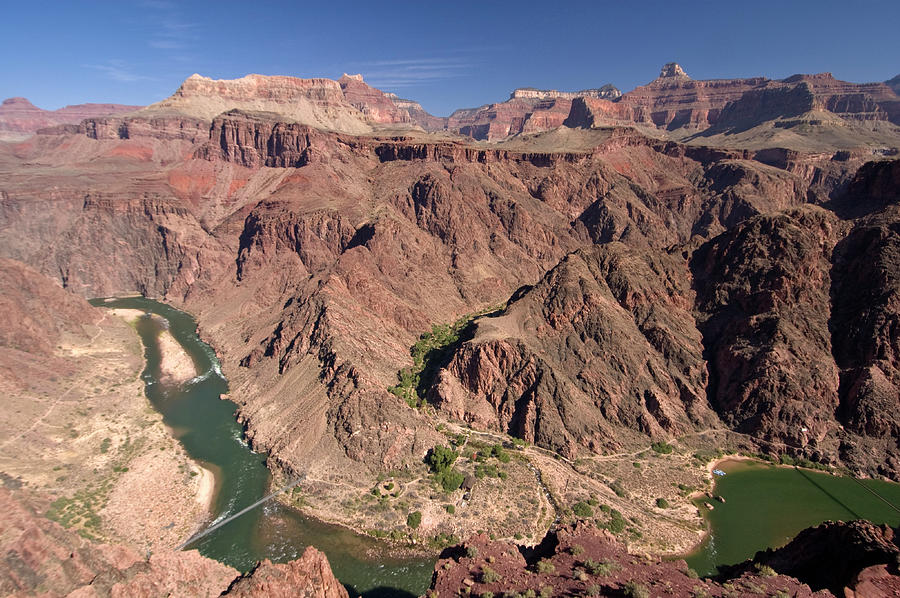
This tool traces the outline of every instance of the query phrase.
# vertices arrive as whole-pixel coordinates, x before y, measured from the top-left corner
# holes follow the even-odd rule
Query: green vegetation
[[[627,497],[627,493],[618,481],[613,482],[608,485],[618,497],[623,498]]]
[[[584,547],[576,544],[571,546],[569,551],[572,555],[577,556],[581,554],[585,551]]]
[[[584,568],[592,575],[599,576],[608,576],[621,567],[615,561],[606,561],[598,562],[588,558],[583,564]]]
[[[438,485],[440,485],[446,493],[450,493],[458,489],[462,484],[464,480],[463,474],[451,468],[458,457],[458,453],[450,448],[440,445],[433,448],[426,457],[426,461],[434,474],[434,478]]]
[[[448,494],[460,488],[464,480],[464,475],[456,470],[451,469],[435,475],[435,479],[443,489]]]
[[[491,308],[466,315],[451,324],[433,324],[431,331],[423,333],[409,351],[414,365],[398,371],[398,384],[389,388],[390,392],[403,399],[412,407],[421,407],[425,402],[425,396],[438,370],[446,364],[453,352],[465,338],[465,333],[469,332],[470,325],[475,318],[496,310],[500,308]]]
[[[542,598],[551,598],[553,595],[554,587],[549,585],[541,587],[540,596]]]
[[[663,441],[660,441],[652,443],[651,447],[653,451],[659,454],[669,454],[674,451],[674,447],[671,445]]]
[[[656,506],[661,509],[666,509],[670,507],[670,505],[666,498],[657,498],[656,501]]]
[[[472,558],[477,558],[479,554],[479,552],[476,546],[472,545],[466,548],[466,553],[467,557]]]
[[[537,564],[537,572],[544,574],[551,574],[555,572],[555,568],[552,562],[546,559],[541,559]]]
[[[759,563],[757,563],[754,565],[759,574],[763,577],[773,577],[777,575],[774,569],[770,566]]]
[[[649,598],[650,594],[648,589],[644,586],[634,581],[628,581],[624,587],[624,595],[633,598]]]
[[[426,457],[426,462],[431,468],[434,473],[441,473],[449,469],[458,457],[458,453],[450,448],[440,445],[433,448]]]
[[[485,565],[482,569],[481,578],[481,583],[495,583],[501,581],[501,576],[489,566]]]
[[[111,443],[111,439],[109,438],[104,438],[101,443],[100,448],[100,452],[103,454],[107,453],[110,447]]]
[[[448,514],[455,514],[455,506],[452,504],[445,504],[445,509]]]
[[[600,527],[604,528],[615,534],[619,534],[626,530],[627,522],[620,512],[615,509],[611,509],[609,521],[604,524],[600,525]]]
[[[420,526],[422,518],[422,514],[419,510],[408,514],[407,519],[407,526],[412,529],[416,529]]]
[[[578,501],[572,508],[573,513],[579,518],[583,519],[593,517],[593,510],[587,502],[583,501]]]

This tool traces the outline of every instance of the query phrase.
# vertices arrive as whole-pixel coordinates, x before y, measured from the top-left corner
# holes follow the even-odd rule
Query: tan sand
[[[160,366],[162,378],[169,382],[181,383],[191,379],[198,375],[197,370],[191,358],[168,330],[164,330],[159,337],[159,344],[162,358]]]
[[[134,324],[139,318],[146,314],[141,310],[136,309],[114,308],[109,311],[114,315],[123,319],[130,324]]]

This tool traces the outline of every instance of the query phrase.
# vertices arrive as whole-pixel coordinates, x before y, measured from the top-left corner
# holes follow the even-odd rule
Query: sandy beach
[[[191,358],[167,329],[159,334],[159,343],[161,354],[160,371],[163,379],[169,382],[181,383],[191,379],[199,374]]]
[[[146,314],[141,310],[136,309],[114,308],[109,310],[114,315],[124,320],[130,324],[134,324],[139,318]]]

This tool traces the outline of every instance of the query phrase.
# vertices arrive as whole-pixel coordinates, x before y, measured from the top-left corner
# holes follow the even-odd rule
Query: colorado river
[[[99,307],[135,309],[160,316],[163,320],[147,317],[138,318],[136,327],[144,345],[146,366],[142,374],[146,395],[193,459],[214,472],[216,479],[212,524],[221,521],[258,500],[269,492],[271,477],[265,465],[266,455],[253,452],[244,441],[242,429],[235,419],[236,404],[220,398],[228,389],[214,351],[196,335],[196,321],[188,314],[149,299],[135,297],[118,299],[95,299],[90,302]],[[201,554],[232,566],[244,572],[264,558],[283,563],[300,557],[306,545],[313,545],[327,555],[336,576],[348,589],[352,596],[417,596],[423,594],[430,582],[435,559],[387,557],[388,547],[371,538],[303,516],[273,500],[248,512],[187,547],[199,549]],[[161,384],[159,334],[165,326],[189,355],[200,374],[186,384]],[[370,561],[365,555],[374,553],[386,555]]]
[[[848,521],[858,519],[867,519],[876,523],[900,524],[900,513],[875,495],[873,491],[894,505],[900,505],[900,485],[876,480],[861,481],[814,471],[777,466],[754,461],[731,461],[719,465],[728,475],[716,478],[715,493],[725,498],[725,504],[715,500],[696,500],[710,525],[710,533],[699,549],[687,557],[688,564],[703,576],[716,572],[716,565],[737,563],[752,557],[757,551],[784,545],[802,530],[829,520]],[[703,505],[706,501],[714,507],[711,512]]]

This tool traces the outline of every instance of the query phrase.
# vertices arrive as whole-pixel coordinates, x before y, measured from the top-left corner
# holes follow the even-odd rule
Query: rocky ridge
[[[829,523],[805,531],[785,547],[758,554],[750,561],[724,570],[714,579],[697,579],[684,562],[630,554],[612,535],[585,524],[576,524],[549,533],[539,545],[533,548],[518,547],[509,543],[492,541],[484,535],[472,537],[465,544],[446,550],[436,565],[430,596],[454,595],[459,592],[481,596],[513,594],[612,596],[630,595],[711,596],[759,596],[786,595],[802,597],[854,596],[869,597],[894,595],[900,585],[896,561],[898,549],[894,539],[896,530],[863,522]]]
[[[64,124],[76,124],[87,118],[94,118],[129,113],[138,110],[142,106],[135,106],[112,104],[89,104],[71,105],[52,111],[40,109],[23,97],[6,98],[0,105],[0,140],[9,139],[19,140],[28,136],[43,128]]]

